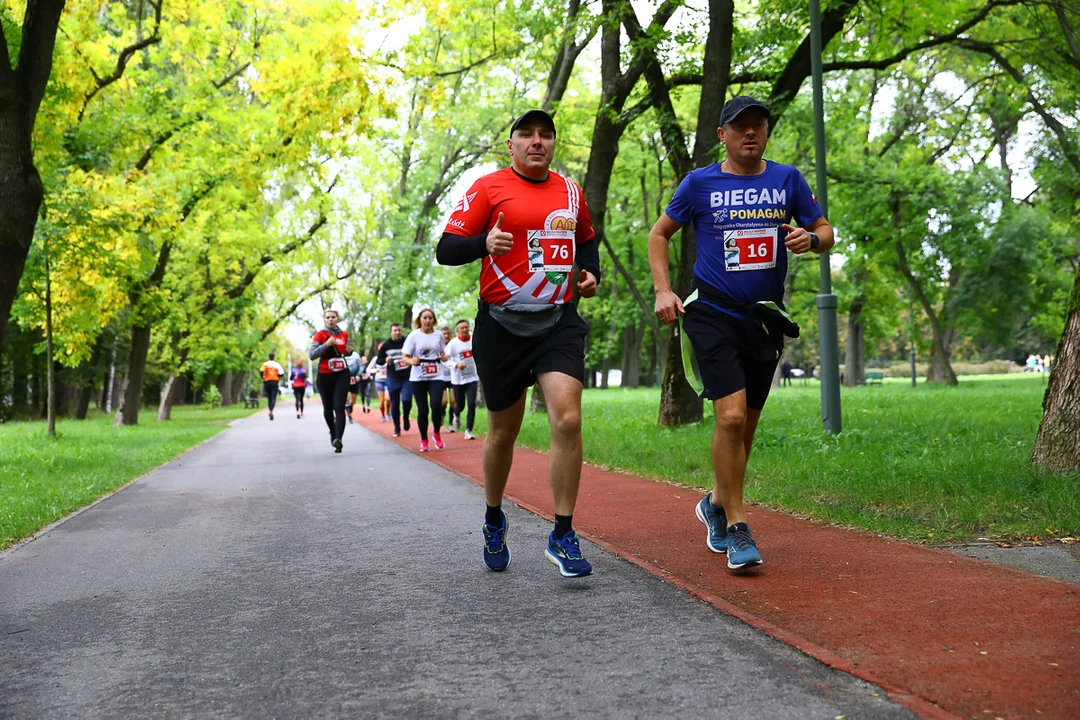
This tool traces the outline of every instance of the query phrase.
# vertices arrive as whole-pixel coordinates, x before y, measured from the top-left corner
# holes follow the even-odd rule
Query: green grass
[[[818,383],[775,389],[764,410],[749,465],[746,495],[750,501],[831,522],[926,542],[945,542],[981,537],[1010,538],[1080,535],[1080,474],[1056,475],[1032,469],[1028,461],[1041,415],[1044,377],[1035,375],[963,377],[958,387],[948,388],[887,379],[883,386],[849,388],[842,391],[844,431],[836,437],[822,433]],[[709,451],[713,421],[712,408],[707,406],[704,423],[664,430],[656,426],[658,390],[586,390],[583,401],[583,442],[586,461],[603,467],[705,488],[713,483]],[[545,451],[550,443],[546,416],[528,414],[518,443]],[[486,413],[478,413],[478,431],[485,431]]]
[[[112,415],[96,414],[86,421],[64,420],[57,423],[57,439],[49,439],[44,421],[0,424],[0,549],[31,534],[53,521],[89,503],[223,430],[228,420],[249,415],[253,411],[234,406],[211,411],[198,407],[176,407],[171,422],[157,422],[155,408],[141,412],[137,427],[114,428]]]

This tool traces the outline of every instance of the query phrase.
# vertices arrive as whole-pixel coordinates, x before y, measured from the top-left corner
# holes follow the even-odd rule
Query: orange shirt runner
[[[492,304],[510,306],[519,305],[560,304],[573,299],[574,284],[569,276],[578,245],[592,241],[596,235],[579,186],[553,171],[543,182],[531,182],[517,175],[512,168],[506,168],[476,180],[456,206],[445,229],[446,233],[468,237],[489,233],[501,212],[505,214],[502,229],[514,236],[513,248],[505,255],[498,257],[488,255],[483,258],[480,280],[480,299]]]

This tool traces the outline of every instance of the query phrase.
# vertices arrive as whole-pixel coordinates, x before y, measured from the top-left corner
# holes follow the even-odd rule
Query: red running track
[[[585,465],[575,517],[575,529],[590,540],[829,665],[883,687],[891,697],[926,718],[1080,718],[1080,586],[924,547],[799,519],[783,513],[752,507],[747,512],[765,563],[754,575],[736,576],[727,571],[724,556],[710,553],[705,546],[705,528],[694,518],[694,505],[702,495],[696,491]],[[518,447],[506,495],[520,506],[553,520],[546,455]],[[482,439],[466,442],[460,434],[443,434],[447,449],[428,452],[424,458],[480,484]],[[358,422],[389,439],[393,425],[359,413]],[[418,451],[419,438],[415,428],[395,441],[407,449]]]

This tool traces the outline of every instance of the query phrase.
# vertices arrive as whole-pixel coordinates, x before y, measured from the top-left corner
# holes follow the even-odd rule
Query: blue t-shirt
[[[822,211],[802,174],[791,166],[768,161],[764,172],[754,177],[723,172],[719,163],[691,171],[681,183],[666,209],[666,215],[681,225],[693,224],[696,232],[697,256],[694,271],[696,277],[722,291],[742,305],[765,300],[780,302],[783,296],[787,264],[787,252],[783,242],[787,233],[780,227],[794,218],[800,227],[806,227],[822,216]],[[739,313],[719,308],[740,318]]]

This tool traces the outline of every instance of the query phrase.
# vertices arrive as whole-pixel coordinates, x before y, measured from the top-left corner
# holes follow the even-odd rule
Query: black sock
[[[501,505],[497,506],[486,506],[485,523],[494,528],[498,528],[502,526],[503,522],[503,514],[501,510]]]
[[[558,539],[563,537],[567,534],[572,531],[572,515],[565,516],[556,514],[555,517],[555,527],[553,533],[554,538]]]

